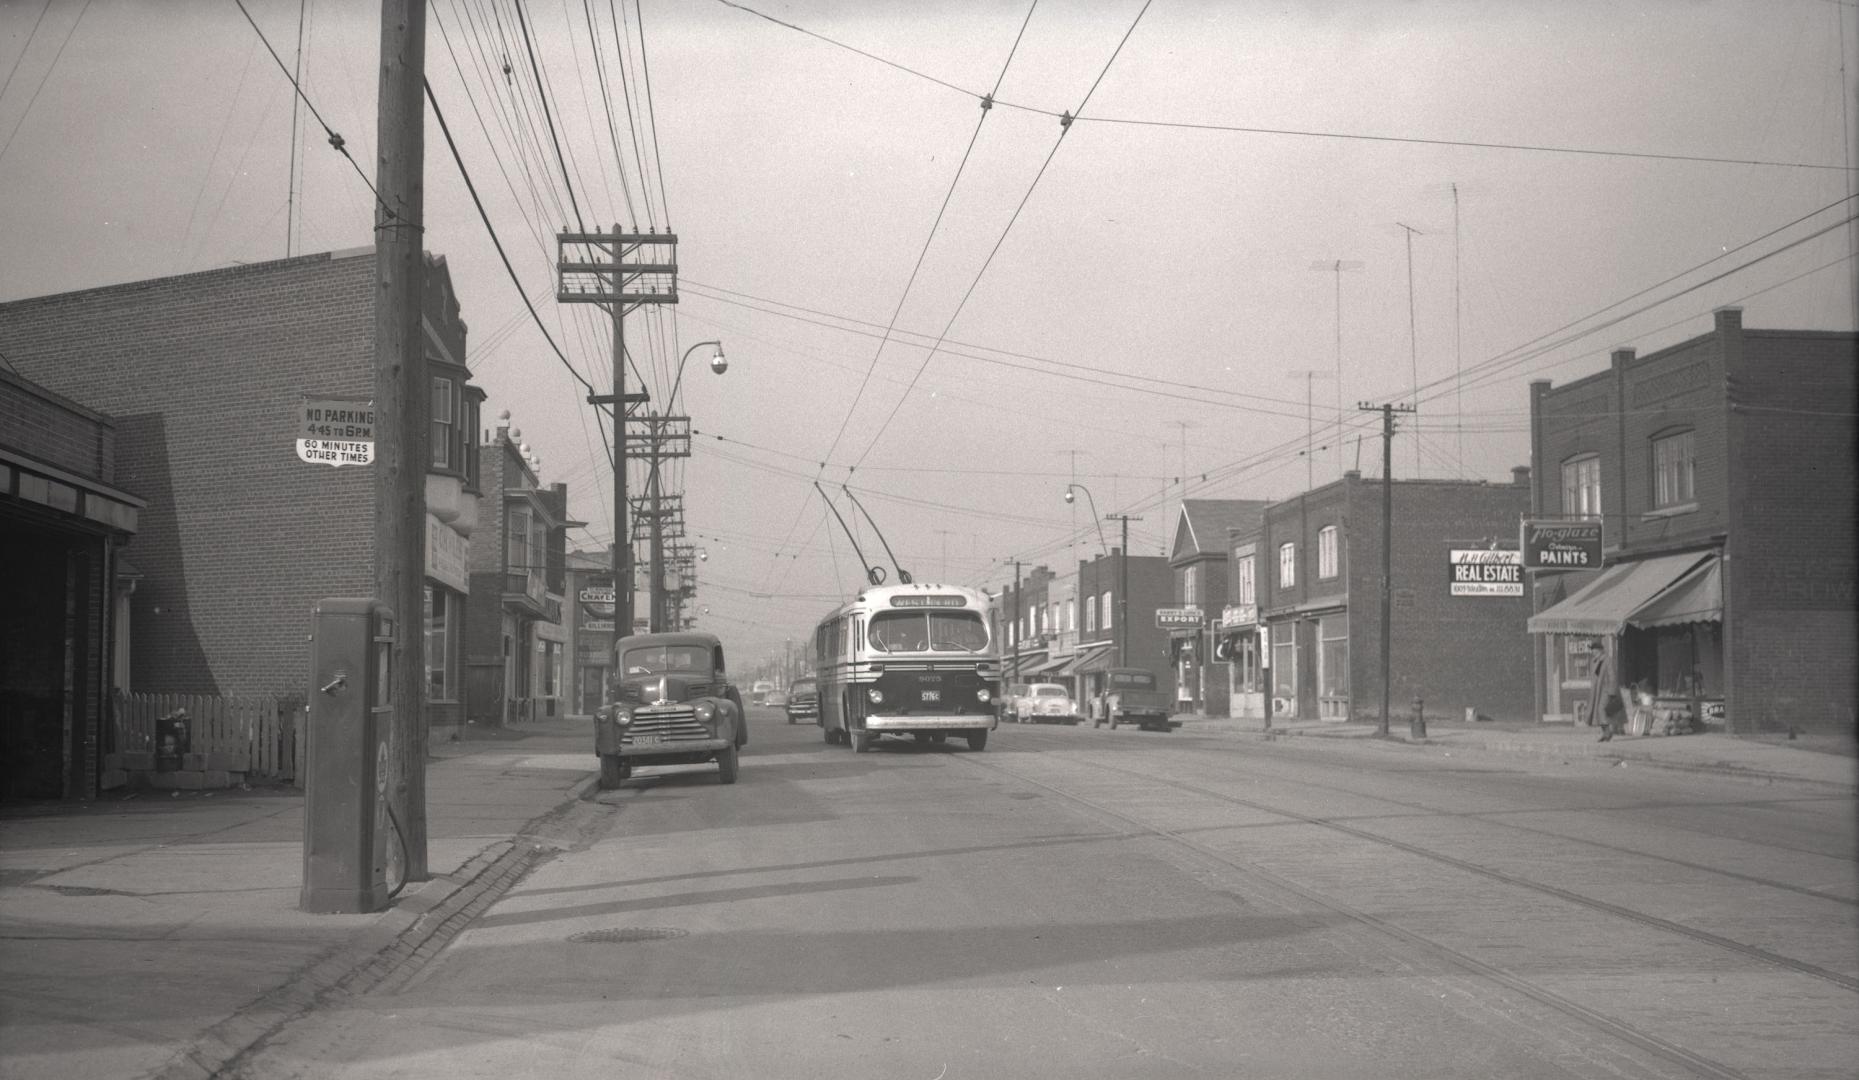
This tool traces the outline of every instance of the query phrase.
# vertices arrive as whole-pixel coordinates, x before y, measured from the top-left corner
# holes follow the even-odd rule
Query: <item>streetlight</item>
[[[680,361],[671,390],[666,400],[667,412],[674,405],[680,385],[685,364],[693,352],[707,345],[714,346],[716,350],[711,359],[710,365],[715,374],[722,375],[727,369],[728,365],[720,340],[710,340],[696,343],[685,351]]]
[[[1100,539],[1100,543],[1105,555],[1110,554],[1101,529],[1101,518],[1096,510],[1092,494],[1084,485],[1073,482],[1068,484],[1064,496],[1065,502],[1069,504],[1076,502],[1072,489],[1083,491],[1086,495]]]

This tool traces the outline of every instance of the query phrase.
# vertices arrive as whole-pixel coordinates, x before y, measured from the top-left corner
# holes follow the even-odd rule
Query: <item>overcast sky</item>
[[[554,232],[577,223],[676,230],[683,302],[628,319],[628,345],[658,400],[685,349],[720,337],[731,363],[720,379],[694,354],[681,399],[701,435],[694,458],[673,471],[702,564],[698,601],[744,659],[779,651],[863,578],[815,488],[849,482],[914,577],[999,586],[1016,558],[1062,571],[1100,545],[1086,499],[1061,499],[1074,476],[1101,513],[1137,513],[1131,548],[1159,554],[1182,497],[1282,498],[1355,465],[1379,475],[1376,423],[1356,402],[1419,399],[1420,416],[1395,439],[1395,475],[1502,480],[1527,459],[1527,382],[1582,377],[1623,344],[1646,352],[1708,331],[1713,307],[1740,303],[1751,328],[1854,328],[1851,106],[1859,8],[1833,0],[1250,3],[1122,0],[983,3],[798,0],[523,0],[550,110],[543,116],[513,0],[432,0],[427,72],[498,234],[553,337],[590,382],[610,381],[605,316],[553,302]],[[371,193],[305,110],[297,115],[298,178],[292,199],[293,93],[234,0],[0,0],[0,301],[371,243]],[[588,528],[570,542],[594,548],[611,535],[611,481],[594,418],[505,273],[428,109],[426,243],[452,270],[490,420],[505,409]],[[286,64],[299,54],[305,94],[372,177],[379,5],[360,0],[245,0]],[[572,181],[565,185],[547,125],[553,120]],[[889,561],[861,523],[866,556]]]

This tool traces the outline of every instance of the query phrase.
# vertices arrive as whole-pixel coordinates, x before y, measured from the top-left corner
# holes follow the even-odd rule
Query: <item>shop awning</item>
[[[1721,622],[1723,601],[1719,558],[1713,556],[1706,560],[1630,617],[1627,623],[1642,628],[1673,626],[1699,622]]]
[[[1001,660],[1002,672],[1009,678],[1024,679],[1035,669],[1046,661],[1048,654],[1043,650],[1038,652],[1021,652],[1017,657],[1010,651],[1003,653]]]
[[[1105,641],[1086,644],[1079,647],[1059,673],[1063,676],[1071,676],[1088,672],[1106,670],[1110,665],[1112,657],[1112,642]]]
[[[1071,653],[1050,659],[1030,668],[1022,668],[1022,674],[1030,676],[1040,676],[1052,674],[1067,665],[1072,659]]]
[[[1585,586],[1561,602],[1528,620],[1528,632],[1597,635],[1616,635],[1639,612],[1664,594],[1707,560],[1715,562],[1715,555],[1695,553],[1663,556],[1609,566]]]

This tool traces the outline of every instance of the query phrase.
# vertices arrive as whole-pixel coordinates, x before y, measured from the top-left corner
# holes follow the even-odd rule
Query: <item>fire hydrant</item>
[[[1424,709],[1424,698],[1417,695],[1413,700],[1412,713],[1410,720],[1410,737],[1414,739],[1426,739],[1426,723]]]

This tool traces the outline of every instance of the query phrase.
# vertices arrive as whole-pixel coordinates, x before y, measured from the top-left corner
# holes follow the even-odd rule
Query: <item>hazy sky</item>
[[[1132,548],[1157,554],[1182,497],[1283,497],[1356,464],[1379,473],[1375,424],[1355,403],[1419,396],[1421,414],[1395,440],[1395,475],[1503,479],[1527,460],[1527,382],[1586,375],[1622,344],[1649,351],[1707,331],[1712,307],[1741,303],[1749,327],[1852,329],[1854,301],[1850,116],[1859,6],[1828,0],[1261,3],[1117,0],[981,3],[796,0],[523,0],[551,111],[543,117],[513,0],[432,0],[427,74],[522,283],[574,365],[597,386],[610,380],[605,316],[553,302],[554,231],[576,222],[546,123],[555,122],[582,221],[676,230],[683,302],[628,319],[628,344],[658,399],[685,349],[721,337],[731,369],[719,379],[694,354],[682,398],[702,438],[674,475],[702,564],[699,601],[742,659],[775,652],[863,579],[811,482],[850,483],[915,577],[998,586],[1016,558],[1062,571],[1099,544],[1086,501],[1061,501],[1074,474],[1102,513],[1135,512]],[[0,301],[371,242],[370,193],[305,111],[298,116],[298,194],[291,200],[291,88],[233,0],[0,0]],[[589,548],[611,535],[610,476],[591,409],[522,307],[427,110],[426,241],[451,266],[489,419],[508,408],[549,482],[566,481]],[[355,0],[245,0],[258,25],[289,64],[303,19],[302,82],[309,99],[372,177],[379,5]]]

